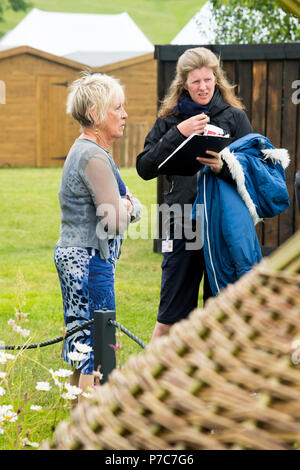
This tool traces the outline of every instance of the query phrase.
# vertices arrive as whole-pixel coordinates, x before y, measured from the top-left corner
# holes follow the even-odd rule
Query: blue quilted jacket
[[[198,193],[193,209],[193,219],[200,213],[204,216],[204,253],[207,272],[213,294],[217,294],[230,283],[233,283],[262,259],[262,255],[255,228],[255,224],[265,218],[273,217],[279,214],[289,206],[289,198],[286,185],[285,170],[289,162],[289,157],[286,149],[275,149],[267,138],[259,134],[251,133],[237,140],[221,152],[222,159],[226,162],[236,186],[230,184],[219,178],[207,166],[202,170],[198,183]],[[205,210],[199,212],[200,207]]]

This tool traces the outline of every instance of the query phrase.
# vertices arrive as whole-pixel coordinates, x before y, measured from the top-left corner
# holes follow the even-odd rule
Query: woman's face
[[[120,97],[115,99],[109,107],[107,113],[107,119],[104,124],[104,128],[103,129],[108,139],[112,142],[119,138],[123,136],[124,131],[125,127],[125,123],[128,116],[124,108],[123,98]]]
[[[216,79],[212,69],[205,67],[199,68],[201,69],[196,69],[188,73],[188,75],[185,86],[184,88],[188,91],[192,100],[197,103],[201,105],[205,105],[209,103],[213,96],[215,89]]]

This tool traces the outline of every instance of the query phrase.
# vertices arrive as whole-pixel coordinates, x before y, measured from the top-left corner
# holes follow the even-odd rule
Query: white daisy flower
[[[11,410],[13,409],[12,405],[2,405],[4,406],[0,406],[0,422],[15,422],[18,418],[18,414]]]
[[[42,406],[36,405],[31,405],[30,408],[32,411],[38,411],[42,410]]]
[[[79,342],[75,342],[74,345],[79,352],[85,354],[93,351],[93,348],[85,344]]]
[[[61,394],[61,397],[64,399],[70,400],[74,400],[78,397],[77,396],[72,394],[68,392],[66,393]]]
[[[6,392],[4,388],[0,386],[0,396],[6,395],[5,394]]]
[[[14,355],[1,351],[0,352],[0,363],[5,363],[10,359],[14,359],[15,357]]]
[[[0,379],[4,379],[6,377],[7,373],[5,372],[0,372]]]
[[[73,351],[75,352],[69,352],[68,355],[69,359],[71,359],[73,361],[82,361],[83,359],[87,359],[88,356],[85,354],[79,352]]]
[[[43,391],[49,391],[51,388],[50,384],[48,383],[50,382],[37,382],[36,386],[36,390]]]
[[[73,371],[72,371],[68,369],[58,369],[58,370],[53,372],[54,375],[57,379],[58,377],[62,378],[71,377],[69,376],[73,375]]]
[[[66,383],[65,386],[66,390],[73,395],[78,395],[82,393],[82,389],[74,385],[73,385]]]

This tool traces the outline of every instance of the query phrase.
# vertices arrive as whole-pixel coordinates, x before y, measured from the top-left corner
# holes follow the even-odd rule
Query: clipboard
[[[190,176],[195,174],[204,166],[195,159],[198,157],[213,158],[210,155],[205,153],[208,150],[219,152],[232,143],[233,139],[229,137],[218,136],[213,135],[192,134],[168,156],[164,160],[158,167],[159,174]]]

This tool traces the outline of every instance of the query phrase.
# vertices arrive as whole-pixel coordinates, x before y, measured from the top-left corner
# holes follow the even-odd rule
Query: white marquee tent
[[[92,66],[101,66],[149,53],[154,51],[153,45],[126,12],[119,14],[92,14],[47,12],[34,8],[17,26],[6,34],[0,41],[0,50],[18,46],[29,46],[58,56],[62,56]]]
[[[176,45],[197,45],[214,44],[215,37],[214,30],[214,22],[212,16],[211,9],[211,5],[208,0],[203,6],[191,19],[183,28],[174,38],[171,42],[171,44]]]

